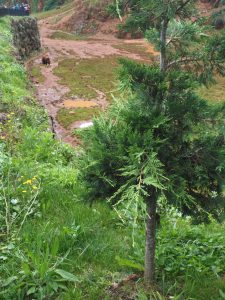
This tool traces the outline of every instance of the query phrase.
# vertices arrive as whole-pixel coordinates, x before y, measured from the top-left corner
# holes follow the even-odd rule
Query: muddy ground
[[[69,40],[50,38],[55,31],[55,25],[53,26],[51,21],[53,17],[51,17],[39,21],[39,27],[43,52],[29,63],[29,68],[36,67],[40,68],[44,80],[39,80],[33,76],[33,81],[36,87],[37,97],[40,102],[46,109],[50,118],[52,126],[57,138],[75,147],[79,142],[78,138],[74,134],[74,129],[89,126],[92,124],[91,119],[76,121],[67,128],[58,122],[57,117],[58,111],[63,108],[69,109],[78,108],[99,107],[100,111],[107,108],[108,104],[107,98],[103,91],[97,89],[92,84],[91,88],[97,93],[97,97],[93,99],[84,99],[74,96],[72,98],[68,98],[68,94],[70,90],[68,86],[63,85],[59,83],[60,78],[54,75],[54,69],[58,67],[59,62],[65,59],[71,58],[76,59],[90,59],[94,57],[102,58],[116,56],[120,56],[142,61],[145,60],[141,55],[134,50],[132,51],[126,51],[129,47],[129,45],[141,45],[145,47],[147,52],[153,55],[157,55],[153,48],[144,39],[136,40],[119,40],[112,35],[106,35],[99,33],[97,35],[80,40]],[[47,53],[51,60],[51,64],[49,67],[41,65],[41,58],[43,53]],[[120,45],[119,49],[115,47],[119,44]]]

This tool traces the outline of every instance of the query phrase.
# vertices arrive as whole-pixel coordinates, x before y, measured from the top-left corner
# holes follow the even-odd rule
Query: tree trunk
[[[146,235],[145,264],[144,279],[145,283],[148,287],[150,285],[154,282],[155,276],[155,256],[156,236],[156,204],[157,200],[156,195],[153,195],[152,198],[148,199],[147,204],[147,209],[146,230]]]
[[[38,12],[42,12],[44,7],[44,3],[45,5],[44,0],[40,0],[39,2],[38,0]]]
[[[165,71],[166,67],[166,39],[168,23],[168,20],[164,19],[163,20],[161,24],[160,41],[161,46],[160,47],[160,69],[161,71]]]

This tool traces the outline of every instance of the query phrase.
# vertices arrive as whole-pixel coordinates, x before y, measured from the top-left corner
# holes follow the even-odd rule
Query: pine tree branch
[[[189,4],[192,0],[188,0],[184,1],[178,8],[177,7],[176,14],[178,14],[178,12],[182,10],[185,6]]]
[[[173,66],[179,64],[186,63],[199,62],[199,58],[189,57],[187,58],[183,58],[176,60],[173,61],[167,64],[166,68],[167,70]]]

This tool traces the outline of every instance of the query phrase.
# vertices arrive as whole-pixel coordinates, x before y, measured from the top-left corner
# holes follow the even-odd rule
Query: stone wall
[[[13,42],[18,51],[19,57],[24,60],[25,59],[29,57],[33,52],[38,51],[41,49],[40,37],[36,19],[35,18],[27,17],[23,17],[25,18],[13,19],[11,23],[13,35]]]

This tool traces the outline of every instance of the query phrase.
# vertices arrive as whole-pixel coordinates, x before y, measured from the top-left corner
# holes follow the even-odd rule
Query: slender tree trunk
[[[38,12],[39,12],[43,11],[44,5],[44,3],[45,5],[44,0],[39,0],[38,3]]]
[[[161,24],[160,41],[161,46],[160,47],[160,69],[161,71],[165,71],[166,67],[166,38],[167,34],[168,20],[164,18]]]
[[[147,205],[147,209],[146,230],[146,235],[145,264],[144,279],[147,286],[151,285],[154,281],[155,277],[155,256],[156,236],[156,204],[157,200],[156,195],[153,195],[152,198],[148,199]]]

